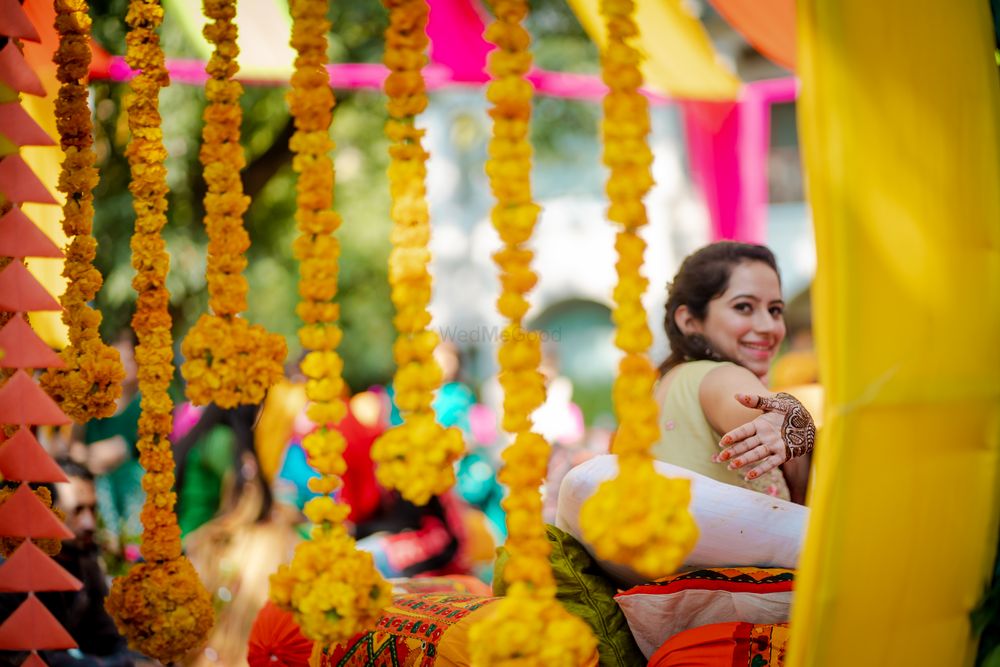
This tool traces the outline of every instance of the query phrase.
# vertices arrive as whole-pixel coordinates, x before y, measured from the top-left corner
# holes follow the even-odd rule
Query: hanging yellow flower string
[[[98,180],[86,80],[88,76],[91,54],[89,41],[91,25],[86,0],[64,0],[55,3],[56,15],[55,26],[59,36],[59,44],[54,59],[57,66],[57,78],[61,83],[56,103],[56,121],[64,157],[57,187],[65,196],[62,225],[65,233],[72,240],[66,250],[63,274],[69,281],[61,300],[63,321],[68,327],[69,345],[59,353],[66,365],[61,369],[48,369],[40,378],[41,385],[68,416],[78,423],[85,423],[91,419],[111,416],[115,411],[125,374],[118,351],[102,342],[98,330],[102,318],[100,312],[89,306],[102,285],[102,276],[93,265],[97,243],[91,232],[94,212],[92,191]]]
[[[645,140],[649,130],[648,102],[639,91],[642,79],[639,67],[641,55],[629,42],[638,35],[633,0],[602,0],[600,8],[608,29],[608,44],[602,57],[603,79],[610,89],[604,101],[604,162],[610,170],[607,192],[610,200],[609,219],[621,225],[616,241],[618,282],[614,291],[615,307],[612,315],[617,327],[615,343],[624,353],[613,389],[614,405],[619,424],[611,449],[619,458],[619,477],[604,483],[580,510],[584,536],[602,558],[631,565],[637,571],[651,577],[677,568],[697,540],[697,529],[688,510],[690,499],[690,481],[664,478],[654,471],[650,449],[658,437],[658,408],[652,395],[656,373],[646,354],[652,340],[641,298],[649,282],[640,274],[646,245],[637,232],[647,221],[643,198],[653,184],[651,173],[652,155]]]
[[[427,153],[420,143],[425,132],[415,126],[415,117],[426,108],[427,101],[421,69],[426,62],[427,35],[425,31],[428,11],[426,0],[382,0],[389,12],[389,26],[386,32],[384,62],[390,71],[385,83],[390,118],[386,125],[391,161],[388,172],[393,225],[389,272],[392,300],[396,309],[394,321],[398,334],[393,350],[397,368],[393,381],[394,397],[405,423],[388,431],[377,440],[371,451],[379,481],[384,487],[397,489],[405,499],[419,505],[450,488],[455,482],[453,463],[465,450],[461,433],[456,427],[444,428],[437,423],[431,404],[442,379],[441,370],[432,355],[440,337],[428,328],[432,317],[427,309],[431,296],[431,277],[428,271],[430,226],[425,187]]]
[[[533,254],[525,245],[531,238],[539,210],[532,198],[530,175],[532,149],[528,137],[533,89],[525,77],[531,65],[530,36],[521,24],[528,12],[526,0],[497,0],[493,5],[496,18],[484,35],[498,48],[489,54],[488,69],[492,78],[486,93],[492,105],[493,130],[486,169],[496,201],[491,218],[505,246],[493,256],[500,270],[502,290],[497,306],[508,321],[499,351],[500,382],[504,390],[503,428],[514,435],[514,441],[503,453],[504,465],[498,478],[509,488],[504,504],[509,532],[506,547],[511,557],[503,573],[509,591],[490,617],[471,628],[472,664],[479,666],[508,664],[575,667],[585,663],[595,650],[595,639],[584,621],[566,611],[555,598],[555,585],[548,558],[550,549],[542,517],[540,489],[546,474],[551,447],[542,436],[532,431],[531,415],[545,400],[544,378],[540,372],[541,350],[539,334],[522,329],[522,319],[528,308],[526,293],[537,283],[530,265]]]
[[[310,490],[321,495],[307,502],[304,512],[313,524],[310,540],[298,544],[290,566],[282,566],[271,578],[271,599],[280,607],[292,611],[305,636],[327,645],[341,643],[374,624],[380,610],[391,601],[391,588],[376,570],[370,553],[359,551],[344,524],[350,508],[332,497],[346,468],[343,454],[346,444],[341,434],[332,427],[344,417],[342,360],[335,350],[342,336],[337,324],[339,314],[336,302],[339,245],[333,234],[341,222],[333,207],[334,166],[328,154],[334,148],[329,133],[334,102],[327,71],[328,0],[292,0],[292,45],[298,51],[288,101],[297,128],[290,144],[295,155],[292,166],[298,174],[296,220],[300,234],[294,242],[294,254],[300,262],[299,292],[302,299],[296,310],[304,323],[299,333],[301,343],[309,351],[300,366],[307,379],[308,415],[319,428],[303,440],[311,464],[322,476],[309,481]]]
[[[132,92],[126,104],[132,137],[126,151],[131,170],[130,185],[136,218],[131,244],[133,266],[137,272],[132,284],[138,293],[136,311],[131,322],[139,341],[135,351],[142,411],[138,426],[140,462],[145,471],[141,482],[147,495],[140,515],[144,527],[140,552],[145,560],[114,580],[106,607],[133,648],[164,663],[176,661],[205,641],[214,621],[210,598],[188,559],[181,552],[180,532],[175,514],[174,465],[169,439],[172,425],[172,403],[167,391],[173,375],[169,294],[165,286],[169,261],[161,231],[166,221],[167,193],[165,158],[158,105],[159,89],[169,83],[156,29],[162,23],[163,11],[157,0],[131,0],[127,14],[126,61],[137,73],[131,84]]]
[[[203,31],[206,39],[216,46],[206,67],[209,77],[206,87],[207,106],[204,112],[203,142],[200,153],[207,190],[204,201],[208,240],[207,277],[211,314],[203,314],[185,337],[181,349],[185,359],[180,370],[186,381],[186,395],[194,404],[201,405],[213,402],[224,408],[262,402],[267,389],[283,377],[283,364],[287,351],[283,337],[269,333],[262,325],[251,325],[238,315],[247,308],[247,282],[242,273],[248,263],[244,255],[250,243],[242,218],[249,205],[249,198],[244,195],[240,173],[245,166],[245,158],[240,139],[242,85],[232,79],[238,70],[237,54],[236,0],[204,0],[203,9],[208,22]]]

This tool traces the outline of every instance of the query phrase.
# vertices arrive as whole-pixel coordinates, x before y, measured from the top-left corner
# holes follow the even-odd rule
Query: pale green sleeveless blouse
[[[745,467],[740,471],[728,469],[728,462],[714,463],[711,458],[721,451],[718,444],[722,436],[713,429],[702,410],[699,398],[699,390],[702,381],[709,372],[722,365],[731,363],[703,360],[684,363],[674,371],[669,388],[660,408],[661,438],[653,447],[653,455],[656,459],[680,466],[719,481],[765,493],[789,500],[789,490],[780,469],[773,470],[759,478],[748,482],[743,477],[753,466]]]

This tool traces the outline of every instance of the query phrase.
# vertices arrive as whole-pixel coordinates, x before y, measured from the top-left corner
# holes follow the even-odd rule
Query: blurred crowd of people
[[[172,445],[176,466],[177,513],[185,548],[216,604],[217,622],[207,646],[187,664],[244,664],[247,638],[255,615],[267,599],[269,575],[286,562],[309,529],[301,510],[312,495],[307,481],[315,475],[301,442],[316,427],[306,416],[305,378],[292,369],[288,379],[270,390],[264,404],[225,409],[182,402],[175,409]],[[380,435],[402,421],[391,386],[375,386],[344,397],[348,413],[337,426],[347,441],[347,469],[340,495],[352,507],[349,519],[359,547],[372,553],[377,567],[387,578],[469,574],[489,583],[496,548],[505,540],[504,490],[496,478],[507,436],[498,428],[503,398],[495,378],[477,391],[463,379],[458,348],[445,341],[434,354],[446,378],[432,405],[441,424],[461,429],[468,447],[456,466],[456,487],[418,507],[378,485],[369,449]],[[99,665],[153,664],[128,650],[102,605],[110,580],[140,560],[142,490],[137,437],[140,404],[132,338],[125,334],[116,343],[127,373],[117,414],[79,426],[39,429],[38,438],[65,470],[71,484],[53,487],[54,506],[61,508],[76,536],[64,543],[59,561],[86,585],[79,594],[52,594],[43,599],[80,644],[79,650],[46,654],[48,664]],[[543,492],[548,521],[553,519],[558,482],[568,469],[591,454],[606,451],[609,432],[588,438],[581,409],[572,402],[572,383],[558,374],[553,355],[547,355],[543,369],[549,383],[548,401],[535,414],[537,427],[554,446],[550,474]],[[0,609],[0,619],[13,612],[20,598],[7,594]]]
[[[216,602],[217,623],[207,646],[189,664],[243,664],[253,618],[267,598],[269,575],[290,558],[296,544],[308,534],[302,508],[312,496],[307,481],[315,475],[301,442],[316,427],[306,416],[305,379],[293,370],[288,379],[271,389],[263,405],[225,409],[180,403],[176,408],[172,441],[176,467],[177,512],[186,551]],[[440,423],[461,429],[468,447],[456,467],[457,485],[420,508],[378,485],[369,449],[382,433],[402,421],[391,387],[374,386],[344,398],[348,413],[337,426],[347,440],[347,471],[340,494],[351,507],[349,519],[359,547],[372,553],[377,567],[387,578],[462,574],[490,581],[496,549],[506,538],[502,485],[496,480],[507,438],[499,427],[503,396],[495,377],[476,390],[463,380],[459,349],[445,341],[434,354],[446,378],[432,405]],[[116,415],[77,427],[39,432],[39,437],[70,477],[70,484],[54,490],[55,504],[63,510],[76,537],[65,543],[59,561],[86,584],[79,594],[51,594],[47,601],[81,645],[78,650],[47,656],[48,664],[139,665],[144,659],[129,652],[102,607],[110,579],[140,559],[142,475],[136,443],[140,406],[131,338],[124,336],[116,343],[128,373]],[[557,356],[547,350],[541,369],[547,380],[547,402],[534,414],[535,427],[553,446],[548,475],[542,491],[545,521],[554,522],[558,486],[566,472],[591,456],[608,452],[611,430],[585,427],[583,411],[572,401],[573,384],[558,372]],[[0,615],[10,614],[17,604],[0,609]]]

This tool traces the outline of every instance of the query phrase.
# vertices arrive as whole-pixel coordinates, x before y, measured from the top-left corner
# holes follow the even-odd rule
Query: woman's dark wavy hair
[[[698,334],[684,335],[675,322],[675,314],[680,305],[685,305],[696,319],[704,320],[707,314],[709,302],[726,291],[734,267],[744,262],[762,262],[771,268],[780,276],[773,253],[764,246],[728,241],[721,241],[704,247],[688,256],[681,265],[673,281],[667,285],[668,294],[664,324],[670,347],[671,353],[659,368],[661,376],[676,366],[686,361],[707,359],[722,360],[721,356],[711,348],[704,336]]]

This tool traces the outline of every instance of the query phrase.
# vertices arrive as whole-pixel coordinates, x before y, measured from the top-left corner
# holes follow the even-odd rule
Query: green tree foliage
[[[391,348],[394,335],[387,279],[388,236],[391,227],[386,179],[387,147],[382,130],[386,117],[383,97],[377,92],[338,93],[333,129],[337,175],[336,206],[345,221],[338,235],[342,243],[340,290],[346,380],[355,389],[389,381],[393,367]],[[248,164],[243,177],[245,190],[253,201],[244,221],[251,239],[247,276],[250,286],[248,318],[288,337],[290,362],[294,362],[300,350],[295,332],[300,324],[293,308],[297,300],[297,268],[290,251],[294,236],[294,175],[287,143],[292,129],[282,87],[246,87],[243,99],[243,141]],[[168,283],[177,342],[208,306],[204,274],[206,238],[202,222],[204,185],[198,160],[205,94],[199,87],[176,83],[161,93],[170,196],[167,226],[164,233],[172,261]],[[99,243],[97,264],[106,280],[95,305],[104,313],[103,334],[110,339],[127,329],[135,305],[129,243],[134,218],[128,189],[129,171],[124,152],[129,136],[124,107],[127,85],[98,80],[92,84],[96,142],[101,178],[96,194],[95,234]],[[590,73],[597,71],[596,52],[563,0],[538,1],[530,28],[536,36],[536,58],[540,67]],[[331,2],[331,59],[335,62],[380,62],[387,14],[378,0]],[[534,132],[541,161],[566,150],[567,135],[596,132],[599,110],[596,105],[539,99]],[[91,0],[95,39],[112,54],[124,54],[127,0]],[[160,38],[169,57],[198,57],[181,26],[169,14],[169,6]]]

